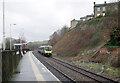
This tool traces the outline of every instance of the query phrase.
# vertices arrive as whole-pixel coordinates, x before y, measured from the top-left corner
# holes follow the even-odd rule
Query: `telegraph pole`
[[[11,30],[11,23],[10,25],[10,50],[12,50],[12,46],[11,41],[12,41]]]
[[[4,8],[4,0],[3,1],[3,50],[5,50],[5,21]]]

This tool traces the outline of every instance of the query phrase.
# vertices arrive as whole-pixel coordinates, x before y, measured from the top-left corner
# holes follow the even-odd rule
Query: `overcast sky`
[[[81,16],[82,17],[93,13],[93,2],[95,2],[99,4],[102,3],[104,3],[105,0],[9,0],[5,0],[5,29],[6,37],[9,37],[10,31],[10,24],[16,24],[16,26],[13,25],[12,28],[12,37],[14,38],[18,38],[20,34],[24,33],[25,38],[26,36],[27,41],[37,41],[48,40],[50,35],[55,31],[59,29],[63,26],[66,25],[70,27],[70,21],[75,18],[75,19],[79,20]],[[2,0],[0,0],[0,42],[2,42],[3,25],[2,24],[3,22],[2,18],[3,20],[2,13],[3,15],[2,8]],[[107,0],[105,1],[109,2],[111,0]]]

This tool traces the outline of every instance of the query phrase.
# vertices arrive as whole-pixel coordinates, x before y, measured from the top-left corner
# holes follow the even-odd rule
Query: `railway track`
[[[84,77],[85,78],[84,81],[86,81],[86,78],[88,82],[89,80],[87,79],[92,79],[92,81],[96,83],[97,81],[98,83],[105,82],[113,83],[117,83],[119,82],[106,78],[94,73],[88,71],[80,68],[76,66],[62,60],[57,58],[51,57],[45,57],[41,55],[38,56],[41,56],[42,62],[44,62],[48,65],[52,67],[54,69],[60,73],[66,78],[70,80],[70,82],[74,83],[82,81],[80,79],[79,81],[74,78],[74,77],[78,78],[80,77]],[[77,72],[78,74],[79,72],[78,77],[74,76],[76,75],[70,76],[69,73],[66,73],[68,71],[64,71],[64,68],[69,71],[70,71],[70,73],[74,73],[72,72],[76,73],[77,76]],[[63,69],[63,71],[61,70],[59,69]],[[63,68],[60,68],[61,67]]]
[[[70,81],[75,83],[78,82],[82,81],[80,82],[85,81],[91,81],[96,83],[97,81],[93,79],[89,78],[84,75],[85,76],[81,75],[82,74],[77,71],[72,69],[67,66],[64,65],[60,63],[54,59],[49,57],[43,57],[44,61],[46,61],[46,63],[50,65],[54,68],[61,73],[70,80],[72,80]],[[57,66],[56,67],[56,65],[57,65]],[[67,72],[68,71],[70,72]],[[71,73],[71,74],[70,75],[70,73]]]
[[[57,72],[60,72],[58,74],[60,73],[62,75],[63,78],[67,80],[64,80],[62,79],[60,81],[64,83],[65,82],[66,83],[66,82],[69,82],[69,83],[76,83],[74,79],[72,79],[70,76],[67,75],[61,71],[59,70],[55,67],[54,66],[48,62],[48,60],[46,62],[45,57],[41,55],[39,55],[40,54],[35,51],[35,52],[32,53],[36,56],[36,58],[38,58],[38,60],[40,60],[47,67],[49,66],[48,70],[50,68],[50,71],[52,69],[53,71],[56,70]],[[50,67],[51,67],[51,68]]]
[[[63,75],[65,77],[70,80],[71,83],[76,83],[76,81],[69,76],[63,72],[59,70],[51,64],[50,63],[46,61],[47,64],[52,67],[57,71]]]
[[[98,82],[105,82],[114,83],[118,83],[118,82],[105,77],[99,75],[88,71],[80,68],[74,65],[70,64],[69,63],[53,57],[52,56],[51,60],[55,61],[55,62],[64,66],[74,71],[81,73],[81,74],[86,76]]]

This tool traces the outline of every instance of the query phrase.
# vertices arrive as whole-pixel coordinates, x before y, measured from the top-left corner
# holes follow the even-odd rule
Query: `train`
[[[38,52],[45,56],[51,57],[52,55],[52,46],[48,45],[46,46],[40,46]]]

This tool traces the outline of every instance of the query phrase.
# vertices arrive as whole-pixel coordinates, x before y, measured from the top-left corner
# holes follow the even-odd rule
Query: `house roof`
[[[79,18],[82,19],[86,19],[88,17],[94,17],[93,13],[92,15],[87,15],[83,17]]]
[[[95,7],[105,6],[107,4],[95,4]]]
[[[70,20],[73,21],[80,21],[78,20],[72,19],[74,20]]]
[[[80,19],[86,19],[86,15],[85,17],[81,17]]]
[[[85,17],[94,17],[94,15],[88,15]]]
[[[108,3],[100,4],[96,4],[93,6],[98,7],[109,5],[118,3],[119,2],[116,2],[112,3]]]

